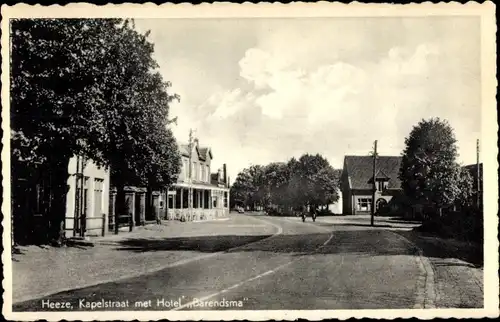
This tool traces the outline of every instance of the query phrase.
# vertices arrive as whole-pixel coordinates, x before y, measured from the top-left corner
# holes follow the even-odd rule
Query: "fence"
[[[133,214],[128,214],[130,215],[124,215],[118,216],[118,221],[117,226],[119,227],[115,227],[115,216],[110,216],[109,225],[108,223],[108,228],[110,231],[114,231],[115,234],[118,234],[119,229],[123,227],[129,227],[129,229],[130,233],[133,229],[134,225],[133,218]]]
[[[72,217],[65,217],[65,221],[69,219],[73,219],[73,227],[68,228],[66,224],[64,230],[73,232],[73,237],[79,236],[83,238],[88,231],[100,230],[101,236],[105,236],[106,226],[106,214],[102,214],[102,217],[91,217],[81,216],[80,218]],[[87,225],[90,221],[92,223],[98,220],[101,220],[101,225],[94,226],[93,224]]]

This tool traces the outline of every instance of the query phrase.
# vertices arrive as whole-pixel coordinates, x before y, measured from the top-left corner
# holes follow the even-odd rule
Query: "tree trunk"
[[[125,197],[124,182],[121,180],[117,180],[115,183],[116,187],[116,191],[115,218],[115,222],[114,231],[117,235],[119,231],[120,217],[127,215],[125,201]]]
[[[51,155],[53,157],[49,161],[47,171],[49,172],[50,180],[50,198],[48,210],[48,237],[51,242],[60,245],[63,243],[65,236],[64,224],[66,215],[66,198],[68,190],[68,186],[67,182],[69,176],[68,172],[69,154],[65,154],[55,150]]]

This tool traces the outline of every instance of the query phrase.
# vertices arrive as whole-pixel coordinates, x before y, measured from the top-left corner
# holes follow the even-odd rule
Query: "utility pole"
[[[374,143],[373,163],[373,187],[372,194],[371,213],[371,226],[374,226],[375,203],[376,185],[376,169],[377,149],[377,140],[375,140]]]
[[[194,138],[193,131],[194,130],[190,129],[189,136],[189,165],[188,174],[189,178],[188,182],[189,186],[188,191],[188,212],[190,216],[192,215],[193,199],[192,178],[192,152],[195,139]]]
[[[479,139],[477,139],[476,156],[476,162],[477,170],[476,168],[477,174],[476,182],[477,186],[476,191],[477,197],[476,195],[477,201],[476,199],[477,204],[477,208],[480,209],[481,205],[481,187],[480,182],[481,182],[480,178],[481,174],[480,167],[480,143]]]

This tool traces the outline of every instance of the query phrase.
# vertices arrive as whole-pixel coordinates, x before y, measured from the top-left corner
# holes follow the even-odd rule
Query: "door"
[[[379,210],[387,205],[387,201],[385,199],[381,198],[377,200],[376,205],[376,211],[380,211]]]

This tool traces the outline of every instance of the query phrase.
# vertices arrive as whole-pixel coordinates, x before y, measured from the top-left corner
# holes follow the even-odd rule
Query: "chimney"
[[[225,184],[227,185],[228,178],[227,175],[227,168],[225,162],[223,165],[223,176],[224,180],[223,178]]]

